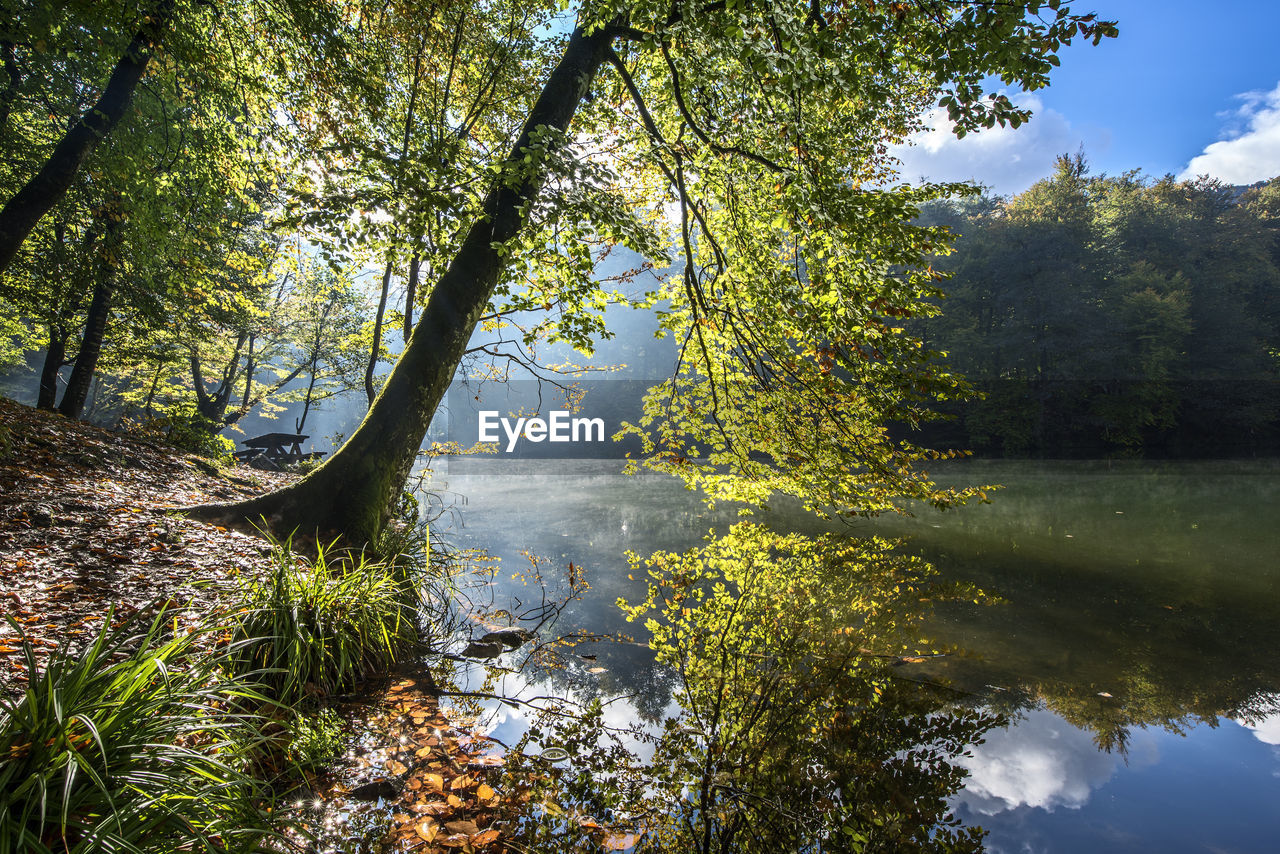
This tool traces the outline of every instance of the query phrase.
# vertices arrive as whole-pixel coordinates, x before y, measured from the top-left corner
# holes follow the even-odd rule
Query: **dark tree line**
[[[1134,171],[1113,177],[1089,175],[1083,156],[1060,158],[1055,174],[1012,199],[977,198],[932,206],[925,217],[960,234],[955,253],[934,265],[952,274],[940,315],[913,322],[928,346],[947,353],[947,360],[985,394],[983,399],[952,407],[957,419],[940,428],[948,441],[986,455],[1091,456],[1121,453],[1203,457],[1276,453],[1280,441],[1280,179],[1245,189],[1207,180],[1150,179]]]

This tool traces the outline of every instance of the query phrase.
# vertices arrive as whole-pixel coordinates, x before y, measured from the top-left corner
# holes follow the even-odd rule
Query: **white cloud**
[[[1088,802],[1093,790],[1111,778],[1122,760],[1118,755],[1099,752],[1089,734],[1072,726],[1050,711],[1040,709],[1027,712],[1026,717],[1008,728],[989,733],[984,743],[973,748],[970,756],[960,758],[956,763],[970,771],[970,777],[957,799],[975,813],[991,815],[1024,806],[1052,811],[1059,807],[1078,809]]]
[[[1280,714],[1275,714],[1253,721],[1237,719],[1237,723],[1250,730],[1260,742],[1274,746],[1280,746]]]
[[[1032,120],[1017,129],[999,126],[957,139],[951,131],[944,108],[934,108],[924,118],[930,129],[913,135],[908,144],[894,147],[893,153],[902,162],[901,173],[905,180],[961,181],[972,180],[992,188],[996,193],[1010,195],[1022,192],[1034,182],[1051,174],[1055,158],[1062,154],[1075,152],[1082,144],[1082,137],[1061,113],[1044,107],[1042,102],[1035,94],[1020,93],[1009,96],[1013,102],[1032,111]],[[1107,139],[1089,141],[1089,148],[1106,147]]]
[[[1243,103],[1231,116],[1236,129],[1230,138],[1208,145],[1201,154],[1193,158],[1179,177],[1185,179],[1205,175],[1233,184],[1248,184],[1280,175],[1280,83],[1271,92],[1252,92],[1237,96]]]

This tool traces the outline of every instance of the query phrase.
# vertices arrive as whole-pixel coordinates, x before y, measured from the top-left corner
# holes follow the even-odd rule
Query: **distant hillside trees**
[[[1280,383],[1280,179],[1243,190],[1207,180],[1150,179],[1132,171],[1116,177],[1090,176],[1083,156],[1060,157],[1054,174],[1009,200],[981,198],[933,205],[924,216],[960,234],[955,252],[935,266],[952,274],[940,316],[915,321],[919,335],[987,395],[984,400],[959,406],[947,440],[984,454],[1054,456],[1142,453],[1157,456],[1211,456],[1274,452],[1280,448]]]

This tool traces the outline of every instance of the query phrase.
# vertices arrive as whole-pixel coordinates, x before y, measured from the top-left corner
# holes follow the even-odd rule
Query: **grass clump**
[[[244,770],[259,746],[264,719],[250,709],[262,708],[263,700],[239,681],[224,676],[216,655],[194,655],[195,634],[165,639],[163,614],[140,632],[135,622],[112,629],[110,611],[104,628],[78,654],[64,644],[54,651],[42,672],[37,670],[33,647],[24,635],[22,642],[31,679],[22,696],[0,700],[0,853],[207,851],[258,851],[269,825],[261,785]]]
[[[40,670],[33,646],[17,624],[31,680],[22,694],[0,698],[0,854],[87,854],[91,852],[262,852],[276,836],[270,806],[296,775],[320,768],[343,750],[343,723],[332,710],[304,713],[314,700],[352,688],[363,677],[384,673],[417,641],[418,585],[423,562],[401,555],[383,560],[329,546],[307,565],[285,543],[273,543],[275,559],[268,575],[243,582],[241,603],[233,612],[210,616],[203,629],[173,637],[164,612],[149,624],[133,622],[112,629],[110,611],[104,628],[78,650],[62,644]]]
[[[330,761],[342,753],[345,735],[343,722],[334,710],[325,708],[312,715],[296,714],[290,730],[291,738],[287,757],[294,766],[303,771],[311,771],[323,767]]]
[[[403,573],[389,560],[375,560],[362,553],[343,552],[317,547],[317,556],[309,565],[292,552],[290,541],[273,543],[274,566],[265,577],[246,580],[243,595],[246,603],[237,626],[231,650],[239,673],[256,672],[267,690],[280,701],[291,705],[349,690],[363,677],[386,672],[417,638],[415,600]]]

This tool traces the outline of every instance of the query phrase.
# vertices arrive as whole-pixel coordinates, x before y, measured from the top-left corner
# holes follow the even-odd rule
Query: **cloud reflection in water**
[[[1086,804],[1094,791],[1112,778],[1125,759],[1119,755],[1101,752],[1088,732],[1078,729],[1048,710],[1036,708],[1008,728],[988,733],[984,744],[973,747],[971,754],[956,761],[970,772],[967,785],[955,800],[973,812],[989,816],[1021,807],[1031,807],[1052,811],[1057,808],[1078,809]],[[1158,758],[1154,740],[1136,737],[1127,757],[1129,765],[1154,763]]]

